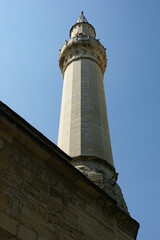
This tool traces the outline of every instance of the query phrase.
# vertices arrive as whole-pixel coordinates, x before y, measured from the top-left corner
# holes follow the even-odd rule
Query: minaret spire
[[[77,21],[77,23],[84,22],[88,22],[83,13],[83,11],[81,11],[81,13]]]

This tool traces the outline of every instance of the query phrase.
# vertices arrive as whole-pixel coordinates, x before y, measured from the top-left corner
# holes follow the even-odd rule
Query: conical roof
[[[77,23],[84,22],[88,22],[84,15],[83,16],[83,11],[82,11],[77,21]]]

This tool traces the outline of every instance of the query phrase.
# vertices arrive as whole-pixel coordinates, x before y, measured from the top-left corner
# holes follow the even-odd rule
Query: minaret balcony
[[[107,58],[105,49],[101,43],[96,39],[92,37],[88,36],[82,34],[72,38],[65,43],[60,52],[60,58],[59,65],[62,72],[63,74],[67,67],[71,62],[80,58],[86,58],[90,59],[94,61],[98,64],[101,69],[102,73],[104,73],[106,69],[107,63],[106,56]]]

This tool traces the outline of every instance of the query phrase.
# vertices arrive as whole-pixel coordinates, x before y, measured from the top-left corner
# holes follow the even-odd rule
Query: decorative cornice
[[[60,58],[59,65],[62,73],[64,73],[64,72],[69,64],[73,61],[79,59],[86,58],[90,59],[98,64],[103,74],[105,72],[107,64],[105,48],[103,46],[99,41],[99,40],[93,38],[89,36],[78,36],[73,38],[71,38],[68,42],[67,40],[60,53]]]

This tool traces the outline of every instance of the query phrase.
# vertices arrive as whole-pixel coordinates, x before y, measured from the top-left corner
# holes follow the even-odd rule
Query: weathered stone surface
[[[11,218],[5,214],[1,212],[0,213],[0,227],[5,230],[12,234],[16,235],[17,231],[17,223],[18,225],[17,221],[12,218]]]
[[[23,180],[22,179],[22,178],[15,173],[14,172],[10,172],[6,170],[2,170],[0,174],[0,180],[1,180],[7,183],[11,186],[13,187],[17,187],[21,185]]]
[[[36,219],[28,216],[23,215],[21,216],[20,217],[20,218],[23,224],[25,224],[32,228],[34,231],[40,234],[44,234],[50,236],[54,233],[55,229],[55,225],[52,225],[46,221],[46,222],[40,218],[41,219],[37,218]]]
[[[9,186],[5,181],[1,180],[0,181],[0,188],[2,192],[6,192],[8,190]]]
[[[39,235],[37,240],[51,240],[54,239],[50,236],[44,235]]]
[[[3,209],[7,209],[9,205],[9,198],[8,194],[0,193],[0,207]]]
[[[57,215],[52,213],[49,213],[48,218],[48,222],[52,224],[57,226],[66,231],[68,230],[68,227],[64,220],[64,219],[61,215]]]
[[[19,162],[15,161],[13,161],[12,166],[13,171],[18,172],[16,173],[24,177],[31,177],[31,175],[32,173],[27,169],[22,166]]]
[[[42,203],[46,205],[50,211],[57,213],[62,212],[63,208],[63,205],[61,204],[57,201],[52,196],[46,195],[42,195]]]
[[[4,146],[4,141],[0,136],[0,148],[1,150]]]
[[[46,193],[48,192],[48,186],[45,182],[40,179],[40,177],[34,176],[32,178],[32,183],[34,183],[34,186],[39,189],[42,189],[40,190]]]
[[[2,139],[4,139],[10,143],[12,143],[14,138],[13,137],[9,132],[9,129],[6,128],[2,129],[0,127],[0,136],[4,138]]]
[[[24,206],[22,207],[21,208],[22,215],[23,215],[30,218],[34,220],[39,220],[39,216],[28,207]]]
[[[17,219],[19,218],[17,217],[19,217],[21,212],[20,209],[20,201],[14,197],[10,196],[10,201],[9,199],[10,203],[10,207],[7,211],[8,214]]]
[[[45,208],[41,203],[37,204],[38,203],[31,199],[28,199],[28,205],[30,210],[35,212],[39,217],[39,218],[43,218],[45,221],[47,217],[47,209],[46,211],[47,205]]]
[[[9,155],[11,159],[14,159],[15,161],[19,161],[20,155],[20,151],[19,147],[21,146],[17,140],[13,139],[13,142],[9,142],[7,141],[5,142],[4,149],[3,149],[5,154]]]
[[[22,166],[30,171],[36,175],[40,176],[42,172],[42,170],[40,166],[41,165],[38,165],[36,161],[33,161],[32,156],[32,155],[28,150],[28,154],[27,155],[27,150],[25,150],[26,152],[26,154],[22,153],[21,162]]]
[[[0,169],[4,169],[8,168],[10,159],[9,156],[2,152],[1,151],[0,149]]]
[[[51,174],[48,170],[47,172],[48,169],[42,169],[41,178],[42,180],[48,184],[49,184],[51,178]]]
[[[10,186],[7,191],[12,198],[16,198],[17,199],[21,202],[22,202],[22,203],[27,201],[28,196],[25,194],[24,195],[21,188],[14,188],[11,186]]]
[[[27,239],[32,240],[36,240],[36,237],[37,235],[34,231],[23,225],[20,225],[18,229],[18,236],[17,234],[18,238],[19,238],[23,240],[29,240]]]
[[[22,190],[24,194],[27,194],[34,198],[34,199],[39,200],[40,198],[40,189],[36,188],[33,184],[35,184],[30,182],[28,180],[24,185]]]
[[[105,184],[104,181],[104,177],[102,173],[99,173],[84,165],[77,165],[76,168],[80,171],[88,178],[98,186],[102,189],[104,189]]]

